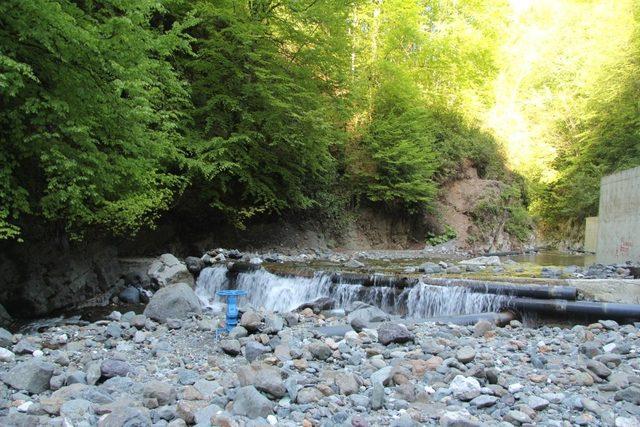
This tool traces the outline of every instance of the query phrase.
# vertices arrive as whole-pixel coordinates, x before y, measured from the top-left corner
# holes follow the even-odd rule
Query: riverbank
[[[0,425],[183,426],[187,425],[242,426],[275,425],[292,426],[465,425],[600,425],[637,426],[640,415],[640,331],[637,324],[620,325],[606,320],[583,326],[527,328],[516,320],[501,328],[483,320],[472,326],[415,323],[389,316],[374,308],[356,305],[353,311],[310,309],[279,314],[249,310],[243,315],[239,327],[221,340],[215,341],[215,329],[224,317],[191,312],[183,318],[158,322],[145,315],[112,313],[109,318],[86,325],[67,325],[28,335],[1,334]],[[326,327],[345,324],[346,329]],[[336,336],[321,336],[332,331]]]

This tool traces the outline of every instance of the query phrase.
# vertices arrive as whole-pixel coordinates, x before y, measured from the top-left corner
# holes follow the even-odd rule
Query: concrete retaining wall
[[[640,263],[640,167],[631,169],[607,176],[602,178],[600,190],[597,250],[597,262],[607,264],[629,261]]]
[[[630,304],[640,304],[640,280],[636,280],[626,279],[622,280],[614,279],[566,279],[565,285],[576,287],[581,295],[584,299],[602,302],[610,302]]]
[[[598,225],[599,221],[598,217],[587,217],[585,223],[584,251],[589,252],[596,253],[597,244],[598,236]]]

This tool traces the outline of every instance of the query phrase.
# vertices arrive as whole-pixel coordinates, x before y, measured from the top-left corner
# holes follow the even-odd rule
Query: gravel
[[[350,320],[338,311],[300,314],[291,313],[273,314],[255,308],[234,336],[215,340],[215,332],[201,325],[218,323],[223,317],[194,312],[181,320],[180,328],[133,315],[117,315],[89,324],[57,325],[43,331],[4,337],[4,343],[22,343],[19,353],[5,349],[0,364],[0,425],[164,426],[211,425],[354,426],[415,426],[422,425],[469,426],[493,425],[598,426],[637,426],[640,413],[640,331],[637,324],[621,324],[603,320],[589,325],[525,327],[519,321],[504,327],[483,324],[467,326],[414,322],[387,316],[384,323],[357,325],[360,331],[349,330]],[[345,326],[344,334],[317,335],[320,327],[338,331]]]

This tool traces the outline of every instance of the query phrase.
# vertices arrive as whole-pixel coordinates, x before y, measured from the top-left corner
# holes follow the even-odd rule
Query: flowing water
[[[329,297],[335,300],[338,308],[348,309],[355,301],[361,301],[376,306],[389,313],[403,315],[414,318],[425,318],[448,315],[469,314],[496,311],[505,306],[508,297],[499,295],[475,293],[466,288],[450,286],[446,287],[429,285],[422,283],[405,288],[386,286],[365,286],[356,284],[332,283],[329,275],[318,273],[312,278],[296,277],[284,277],[270,273],[264,269],[228,276],[226,266],[204,268],[197,281],[196,293],[205,307],[217,307],[221,301],[216,292],[223,289],[238,289],[247,291],[247,296],[241,298],[239,302],[241,306],[247,304],[269,310],[282,312],[292,310],[304,303],[309,302],[321,297]]]

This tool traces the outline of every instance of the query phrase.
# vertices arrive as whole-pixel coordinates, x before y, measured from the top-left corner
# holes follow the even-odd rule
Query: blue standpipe
[[[243,296],[247,294],[247,292],[243,290],[220,290],[216,292],[217,296],[226,297],[227,306],[226,315],[226,320],[225,327],[216,329],[216,337],[218,337],[223,333],[229,333],[238,323],[238,314],[237,297]]]

